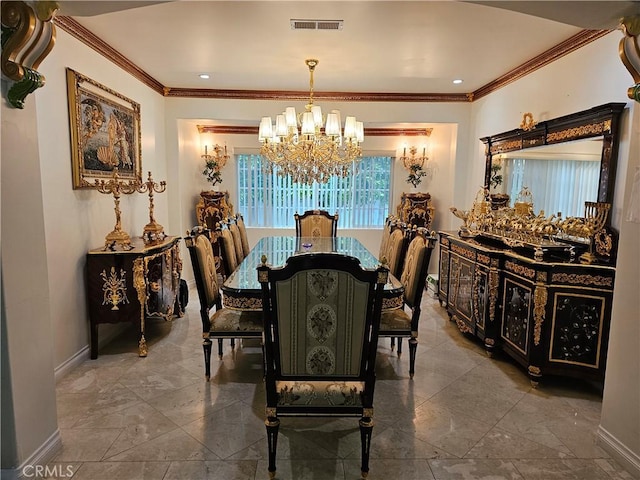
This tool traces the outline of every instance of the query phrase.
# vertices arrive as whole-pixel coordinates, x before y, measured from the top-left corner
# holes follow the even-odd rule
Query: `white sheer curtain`
[[[510,195],[512,206],[523,187],[528,187],[533,194],[534,212],[544,211],[547,216],[553,213],[561,212],[564,218],[571,216],[584,217],[584,201],[597,201],[600,162],[591,161],[522,159],[504,159],[506,193]]]
[[[354,175],[345,178],[333,177],[325,184],[304,185],[293,183],[290,177],[282,177],[274,173],[264,173],[261,155],[240,154],[236,156],[238,173],[238,201],[237,210],[243,214],[245,222],[248,226],[281,228],[294,226],[294,213],[318,208],[326,210],[330,213],[339,212],[339,228],[378,228],[382,226],[390,209],[390,195],[392,158],[387,156],[366,156],[359,163]]]

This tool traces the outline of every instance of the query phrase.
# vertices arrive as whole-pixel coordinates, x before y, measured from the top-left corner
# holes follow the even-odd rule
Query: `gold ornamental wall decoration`
[[[1,13],[2,37],[1,71],[12,83],[6,94],[8,103],[15,108],[23,109],[26,96],[45,85],[45,76],[37,71],[40,64],[52,50],[55,44],[56,30],[53,20],[59,8],[58,2],[50,1],[25,2],[21,1],[2,1]]]
[[[630,99],[640,102],[640,14],[632,17],[626,17],[622,19],[618,28],[622,31],[624,35],[619,44],[619,55],[624,65],[631,75],[635,84],[628,89],[627,94]]]
[[[533,116],[531,112],[526,112],[528,113],[524,113],[522,123],[521,121],[520,128],[523,130],[528,131],[534,129],[536,125],[536,123],[533,118]]]

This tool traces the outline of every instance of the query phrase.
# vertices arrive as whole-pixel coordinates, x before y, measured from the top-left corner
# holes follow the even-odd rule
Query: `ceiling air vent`
[[[291,30],[342,30],[343,26],[343,20],[322,20],[300,19],[290,19]]]

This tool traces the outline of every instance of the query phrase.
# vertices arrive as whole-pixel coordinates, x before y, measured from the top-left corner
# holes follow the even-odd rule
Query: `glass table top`
[[[379,263],[378,259],[355,238],[349,237],[318,237],[275,236],[261,238],[256,245],[233,273],[227,278],[222,287],[223,291],[228,290],[244,291],[249,290],[260,290],[260,285],[257,278],[257,268],[261,263],[261,256],[266,255],[268,264],[275,266],[280,266],[285,264],[288,258],[294,255],[302,255],[317,252],[332,252],[349,255],[358,258],[364,268],[376,268]],[[402,288],[401,283],[390,274],[387,289],[393,289]]]

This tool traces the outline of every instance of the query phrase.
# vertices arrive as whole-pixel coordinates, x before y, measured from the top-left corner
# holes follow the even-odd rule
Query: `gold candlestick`
[[[108,194],[113,194],[115,207],[116,223],[113,230],[105,237],[105,250],[110,249],[115,250],[116,245],[121,245],[124,250],[130,250],[134,248],[131,244],[130,237],[128,233],[122,230],[121,223],[121,212],[119,206],[121,193],[130,194],[136,191],[136,182],[129,181],[127,182],[119,180],[118,170],[116,166],[113,170],[113,178],[107,181],[96,179],[95,184],[96,189],[101,193]]]
[[[595,235],[604,227],[609,211],[611,208],[611,204],[600,202],[593,202],[585,201],[585,232],[587,235],[589,242],[589,251],[584,253],[579,258],[580,262],[584,264],[591,264],[598,260],[593,250],[594,250]]]
[[[163,230],[163,226],[157,223],[154,217],[154,193],[163,193],[166,189],[166,181],[161,181],[159,184],[153,181],[151,172],[149,170],[148,175],[148,180],[145,182],[137,185],[137,191],[140,193],[148,192],[149,198],[149,223],[144,227],[142,237],[145,243],[152,243],[156,241],[164,239],[166,235]]]

